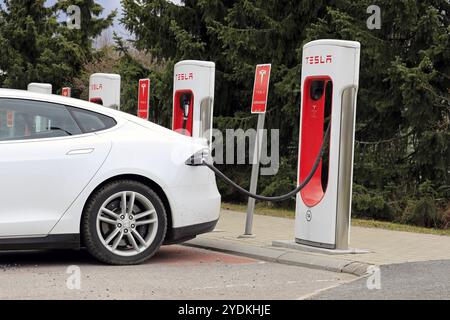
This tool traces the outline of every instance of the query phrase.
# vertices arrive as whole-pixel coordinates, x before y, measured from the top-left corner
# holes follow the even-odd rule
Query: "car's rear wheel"
[[[164,239],[167,227],[167,219],[163,203],[155,192],[147,186],[139,182],[131,180],[118,180],[105,185],[95,192],[86,205],[82,222],[82,233],[84,242],[89,253],[99,260],[109,264],[138,264],[150,258],[160,247]]]

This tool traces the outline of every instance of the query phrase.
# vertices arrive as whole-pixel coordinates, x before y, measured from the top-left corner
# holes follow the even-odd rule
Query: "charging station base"
[[[330,249],[315,247],[299,244],[294,241],[286,240],[276,240],[272,242],[272,246],[285,248],[303,251],[308,252],[325,254],[332,255],[356,254],[370,253],[370,251],[362,249],[350,248],[345,250],[337,249]]]
[[[256,238],[256,235],[254,234],[246,235],[248,234],[241,234],[243,235],[239,235],[238,238],[239,239],[251,239]]]

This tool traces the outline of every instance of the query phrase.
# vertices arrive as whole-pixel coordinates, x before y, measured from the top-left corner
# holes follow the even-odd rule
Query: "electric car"
[[[0,250],[71,248],[85,247],[90,254],[102,262],[110,264],[138,264],[151,257],[162,244],[179,243],[213,230],[219,217],[221,199],[216,184],[215,176],[208,168],[194,165],[199,158],[205,157],[208,151],[201,142],[128,114],[85,101],[54,95],[47,95],[18,90],[0,89]]]

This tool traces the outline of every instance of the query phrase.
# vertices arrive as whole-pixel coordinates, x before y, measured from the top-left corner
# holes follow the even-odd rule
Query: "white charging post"
[[[322,145],[324,133],[331,119],[330,141],[324,157],[312,179],[296,197],[295,243],[316,247],[330,249],[348,250],[351,212],[354,141],[356,105],[359,78],[360,46],[358,42],[335,40],[317,40],[305,45],[303,51],[302,76],[302,100],[300,126],[298,183],[303,182],[311,170]]]
[[[52,85],[48,83],[29,83],[27,89],[28,91],[37,93],[48,94],[52,94]]]
[[[28,91],[37,93],[46,94],[52,94],[52,85],[47,83],[29,83],[27,89]],[[36,116],[34,120],[35,122],[35,128],[37,132],[39,132],[45,128],[48,128],[50,120],[44,118],[40,116]]]
[[[214,100],[215,78],[215,63],[206,61],[188,60],[177,62],[174,69],[173,117],[172,122],[172,130],[191,137],[202,140],[211,147],[212,135],[213,116]]]
[[[90,75],[89,92],[89,101],[95,103],[102,105],[109,108],[120,110],[121,76],[117,74],[97,73]]]

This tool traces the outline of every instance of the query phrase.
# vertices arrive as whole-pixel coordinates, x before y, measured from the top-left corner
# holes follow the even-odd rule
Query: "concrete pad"
[[[235,254],[263,260],[302,267],[306,267],[330,271],[347,273],[360,276],[366,273],[367,269],[370,265],[349,260],[341,259],[335,257],[327,256],[306,252],[296,251],[284,248],[276,247],[262,247],[227,241],[210,239],[195,239],[185,243],[185,245]]]
[[[256,235],[254,234],[249,235],[243,234],[241,235],[239,235],[238,238],[241,239],[252,239],[256,238]]]
[[[299,252],[287,252],[280,257],[277,261],[281,263],[300,266],[337,272],[342,272],[345,266],[351,263],[351,261],[344,260],[328,257]]]
[[[276,262],[279,257],[285,253],[285,251],[279,249],[253,246],[246,245],[238,243],[234,243],[229,241],[225,241],[210,239],[201,239],[197,238],[184,243],[184,245],[207,249],[216,250],[221,252],[237,254],[240,255],[244,255],[251,258],[260,259],[272,262]]]
[[[331,249],[315,247],[299,244],[294,241],[284,240],[275,240],[272,242],[272,246],[277,247],[281,247],[296,250],[310,252],[319,253],[329,255],[337,255],[356,254],[360,254],[369,253],[369,250],[358,249],[354,248],[350,248],[346,250],[336,249]]]
[[[400,231],[395,231],[376,228],[367,228],[352,226],[350,237],[350,247],[367,249],[368,253],[362,254],[340,254],[339,258],[350,261],[356,261],[370,265],[377,265],[377,266],[410,262],[441,260],[450,260],[450,236],[422,234]],[[229,210],[222,210],[218,228],[223,232],[215,232],[199,236],[200,239],[212,239],[224,242],[239,243],[260,247],[272,247],[272,242],[277,239],[295,239],[294,229],[295,221],[293,219],[259,215],[254,216],[253,232],[257,236],[254,238],[238,239],[244,230],[246,213]]]

